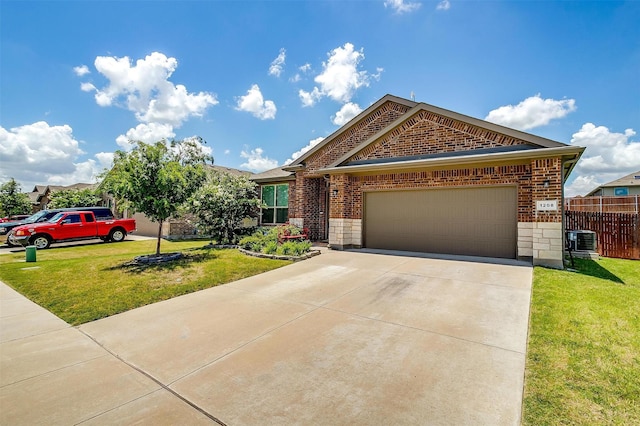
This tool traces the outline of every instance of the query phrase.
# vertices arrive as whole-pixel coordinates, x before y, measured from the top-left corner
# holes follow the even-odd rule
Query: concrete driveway
[[[324,251],[322,255],[268,273],[148,306],[78,327],[74,329],[2,285],[0,415],[1,424],[111,424],[115,423],[264,425],[319,424],[402,424],[517,425],[520,421],[532,268],[516,262],[490,263],[355,252]]]

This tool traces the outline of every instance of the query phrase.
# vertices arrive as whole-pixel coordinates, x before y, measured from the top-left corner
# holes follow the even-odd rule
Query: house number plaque
[[[558,209],[558,201],[556,200],[543,200],[539,201],[536,201],[536,210],[539,211],[557,211]]]

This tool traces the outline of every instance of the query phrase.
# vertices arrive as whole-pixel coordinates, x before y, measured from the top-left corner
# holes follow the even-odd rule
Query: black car
[[[0,236],[7,236],[6,243],[9,246],[15,246],[16,244],[12,243],[11,240],[12,229],[20,225],[45,222],[60,212],[67,211],[92,211],[94,214],[97,220],[108,220],[114,218],[112,211],[106,207],[76,207],[72,208],[48,209],[40,211],[23,220],[11,222],[0,223]]]

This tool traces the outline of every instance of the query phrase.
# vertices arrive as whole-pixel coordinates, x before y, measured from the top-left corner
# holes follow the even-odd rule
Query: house
[[[27,193],[32,205],[32,210],[34,213],[46,208],[51,200],[50,196],[52,192],[64,190],[72,190],[95,189],[98,184],[80,183],[76,183],[68,186],[52,185],[36,185],[30,193]],[[103,199],[102,206],[111,207],[112,200],[105,196]]]
[[[601,185],[590,192],[586,196],[623,196],[640,195],[640,171],[638,171],[602,185]]]
[[[261,186],[262,197],[274,211],[266,213],[266,222],[279,222],[286,215],[290,223],[309,228],[313,239],[327,240],[334,249],[368,248],[462,255],[532,259],[533,263],[561,268],[563,264],[563,185],[584,149],[553,141],[426,104],[386,95],[289,165],[271,172],[272,176],[253,177]]]

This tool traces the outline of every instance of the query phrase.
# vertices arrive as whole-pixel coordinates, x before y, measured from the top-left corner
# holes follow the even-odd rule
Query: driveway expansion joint
[[[158,385],[163,389],[167,391],[205,416],[211,420],[222,426],[227,426],[225,423],[205,410],[175,391],[150,374],[127,361],[103,345],[97,340],[82,330],[78,328],[79,331],[97,344],[111,355],[126,365],[148,378]]]

